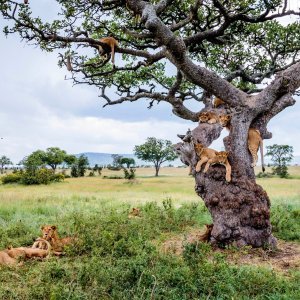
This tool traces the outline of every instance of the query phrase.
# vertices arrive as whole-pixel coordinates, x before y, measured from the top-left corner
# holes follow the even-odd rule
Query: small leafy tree
[[[2,175],[4,171],[4,167],[7,165],[11,165],[12,163],[10,159],[6,156],[2,156],[1,158],[0,156],[0,163],[1,173]]]
[[[23,164],[25,169],[27,172],[31,172],[33,175],[40,168],[45,166],[45,152],[41,150],[36,150],[38,151],[35,151],[28,156],[24,158],[21,162],[21,164]]]
[[[158,176],[159,171],[162,163],[168,161],[172,161],[176,159],[177,155],[173,149],[171,141],[167,140],[157,139],[154,137],[149,137],[145,143],[141,145],[137,146],[135,146],[134,151],[135,155],[140,159],[154,163],[155,169],[155,176]]]
[[[54,173],[55,173],[57,166],[63,163],[67,157],[68,156],[65,150],[63,150],[57,147],[50,147],[46,150],[44,158],[44,162],[51,167]]]
[[[89,163],[88,158],[84,155],[82,154],[77,158],[71,167],[71,176],[74,177],[82,177],[85,175],[85,171],[88,169]]]
[[[135,160],[132,158],[128,158],[124,157],[120,159],[119,162],[121,165],[126,165],[126,168],[129,169],[130,167],[130,165],[135,165]]]
[[[270,156],[273,163],[273,174],[278,175],[283,178],[286,178],[288,175],[288,169],[287,165],[293,158],[293,147],[288,145],[281,145],[273,144],[275,145],[267,146],[267,151],[266,156]]]
[[[99,174],[101,177],[101,173],[103,168],[102,166],[98,166],[98,164],[95,164],[94,168],[93,169],[94,172],[98,172],[98,176]]]
[[[111,156],[113,160],[112,166],[113,165],[115,167],[120,167],[121,163],[120,163],[123,158],[124,157],[118,154],[112,154]]]

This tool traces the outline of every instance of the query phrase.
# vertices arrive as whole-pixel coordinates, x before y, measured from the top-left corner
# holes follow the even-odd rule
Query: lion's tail
[[[261,157],[262,171],[265,172],[264,158],[263,149],[263,139],[261,139],[260,142],[260,151]]]

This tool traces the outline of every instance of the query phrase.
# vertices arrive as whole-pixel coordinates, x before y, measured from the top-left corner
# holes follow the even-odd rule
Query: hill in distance
[[[83,154],[84,155],[88,158],[90,166],[94,166],[96,164],[100,165],[98,166],[112,164],[113,160],[110,153],[99,153],[89,152],[85,152],[83,153],[75,154],[76,158]],[[150,162],[146,162],[139,159],[133,154],[117,154],[127,158],[132,158],[136,161],[136,165],[154,165]],[[176,161],[162,163],[162,166],[172,165],[175,166],[183,165],[181,161],[178,159],[174,160]]]

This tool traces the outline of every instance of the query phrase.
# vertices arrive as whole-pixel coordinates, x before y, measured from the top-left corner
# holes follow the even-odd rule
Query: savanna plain
[[[154,168],[138,168],[136,172],[137,178],[133,181],[103,178],[119,174],[105,169],[100,176],[67,179],[63,182],[40,186],[0,185],[0,250],[10,246],[30,246],[40,234],[40,226],[47,224],[57,225],[60,236],[77,236],[75,245],[68,247],[63,257],[52,256],[43,260],[27,260],[22,266],[12,267],[0,267],[0,299],[179,299],[300,299],[300,167],[289,167],[290,179],[264,178],[256,180],[268,193],[271,200],[271,208],[273,231],[279,242],[278,250],[242,248],[238,249],[232,247],[215,251],[210,245],[198,241],[196,236],[204,232],[205,224],[211,223],[210,216],[202,201],[194,192],[194,178],[188,176],[187,168],[162,168],[159,177],[154,177]],[[133,207],[140,208],[140,216],[129,218],[128,215]]]

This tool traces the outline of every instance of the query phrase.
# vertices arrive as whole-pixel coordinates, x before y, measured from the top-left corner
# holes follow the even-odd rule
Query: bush
[[[1,176],[1,180],[3,184],[18,183],[21,181],[22,175],[19,171],[18,173],[14,173],[6,175],[2,177]]]
[[[103,176],[104,179],[125,179],[121,176],[115,175],[111,176]]]
[[[2,177],[1,180],[3,184],[16,183],[21,183],[26,185],[41,184],[48,184],[52,182],[60,182],[64,180],[65,176],[62,174],[54,174],[53,171],[48,169],[43,168],[34,172],[30,171],[21,172],[21,171],[10,174]]]
[[[256,178],[272,178],[273,177],[272,173],[266,172],[259,172],[256,176]]]
[[[125,179],[131,180],[135,178],[136,177],[135,174],[136,169],[134,168],[130,168],[128,172],[128,169],[124,168],[123,169]]]

